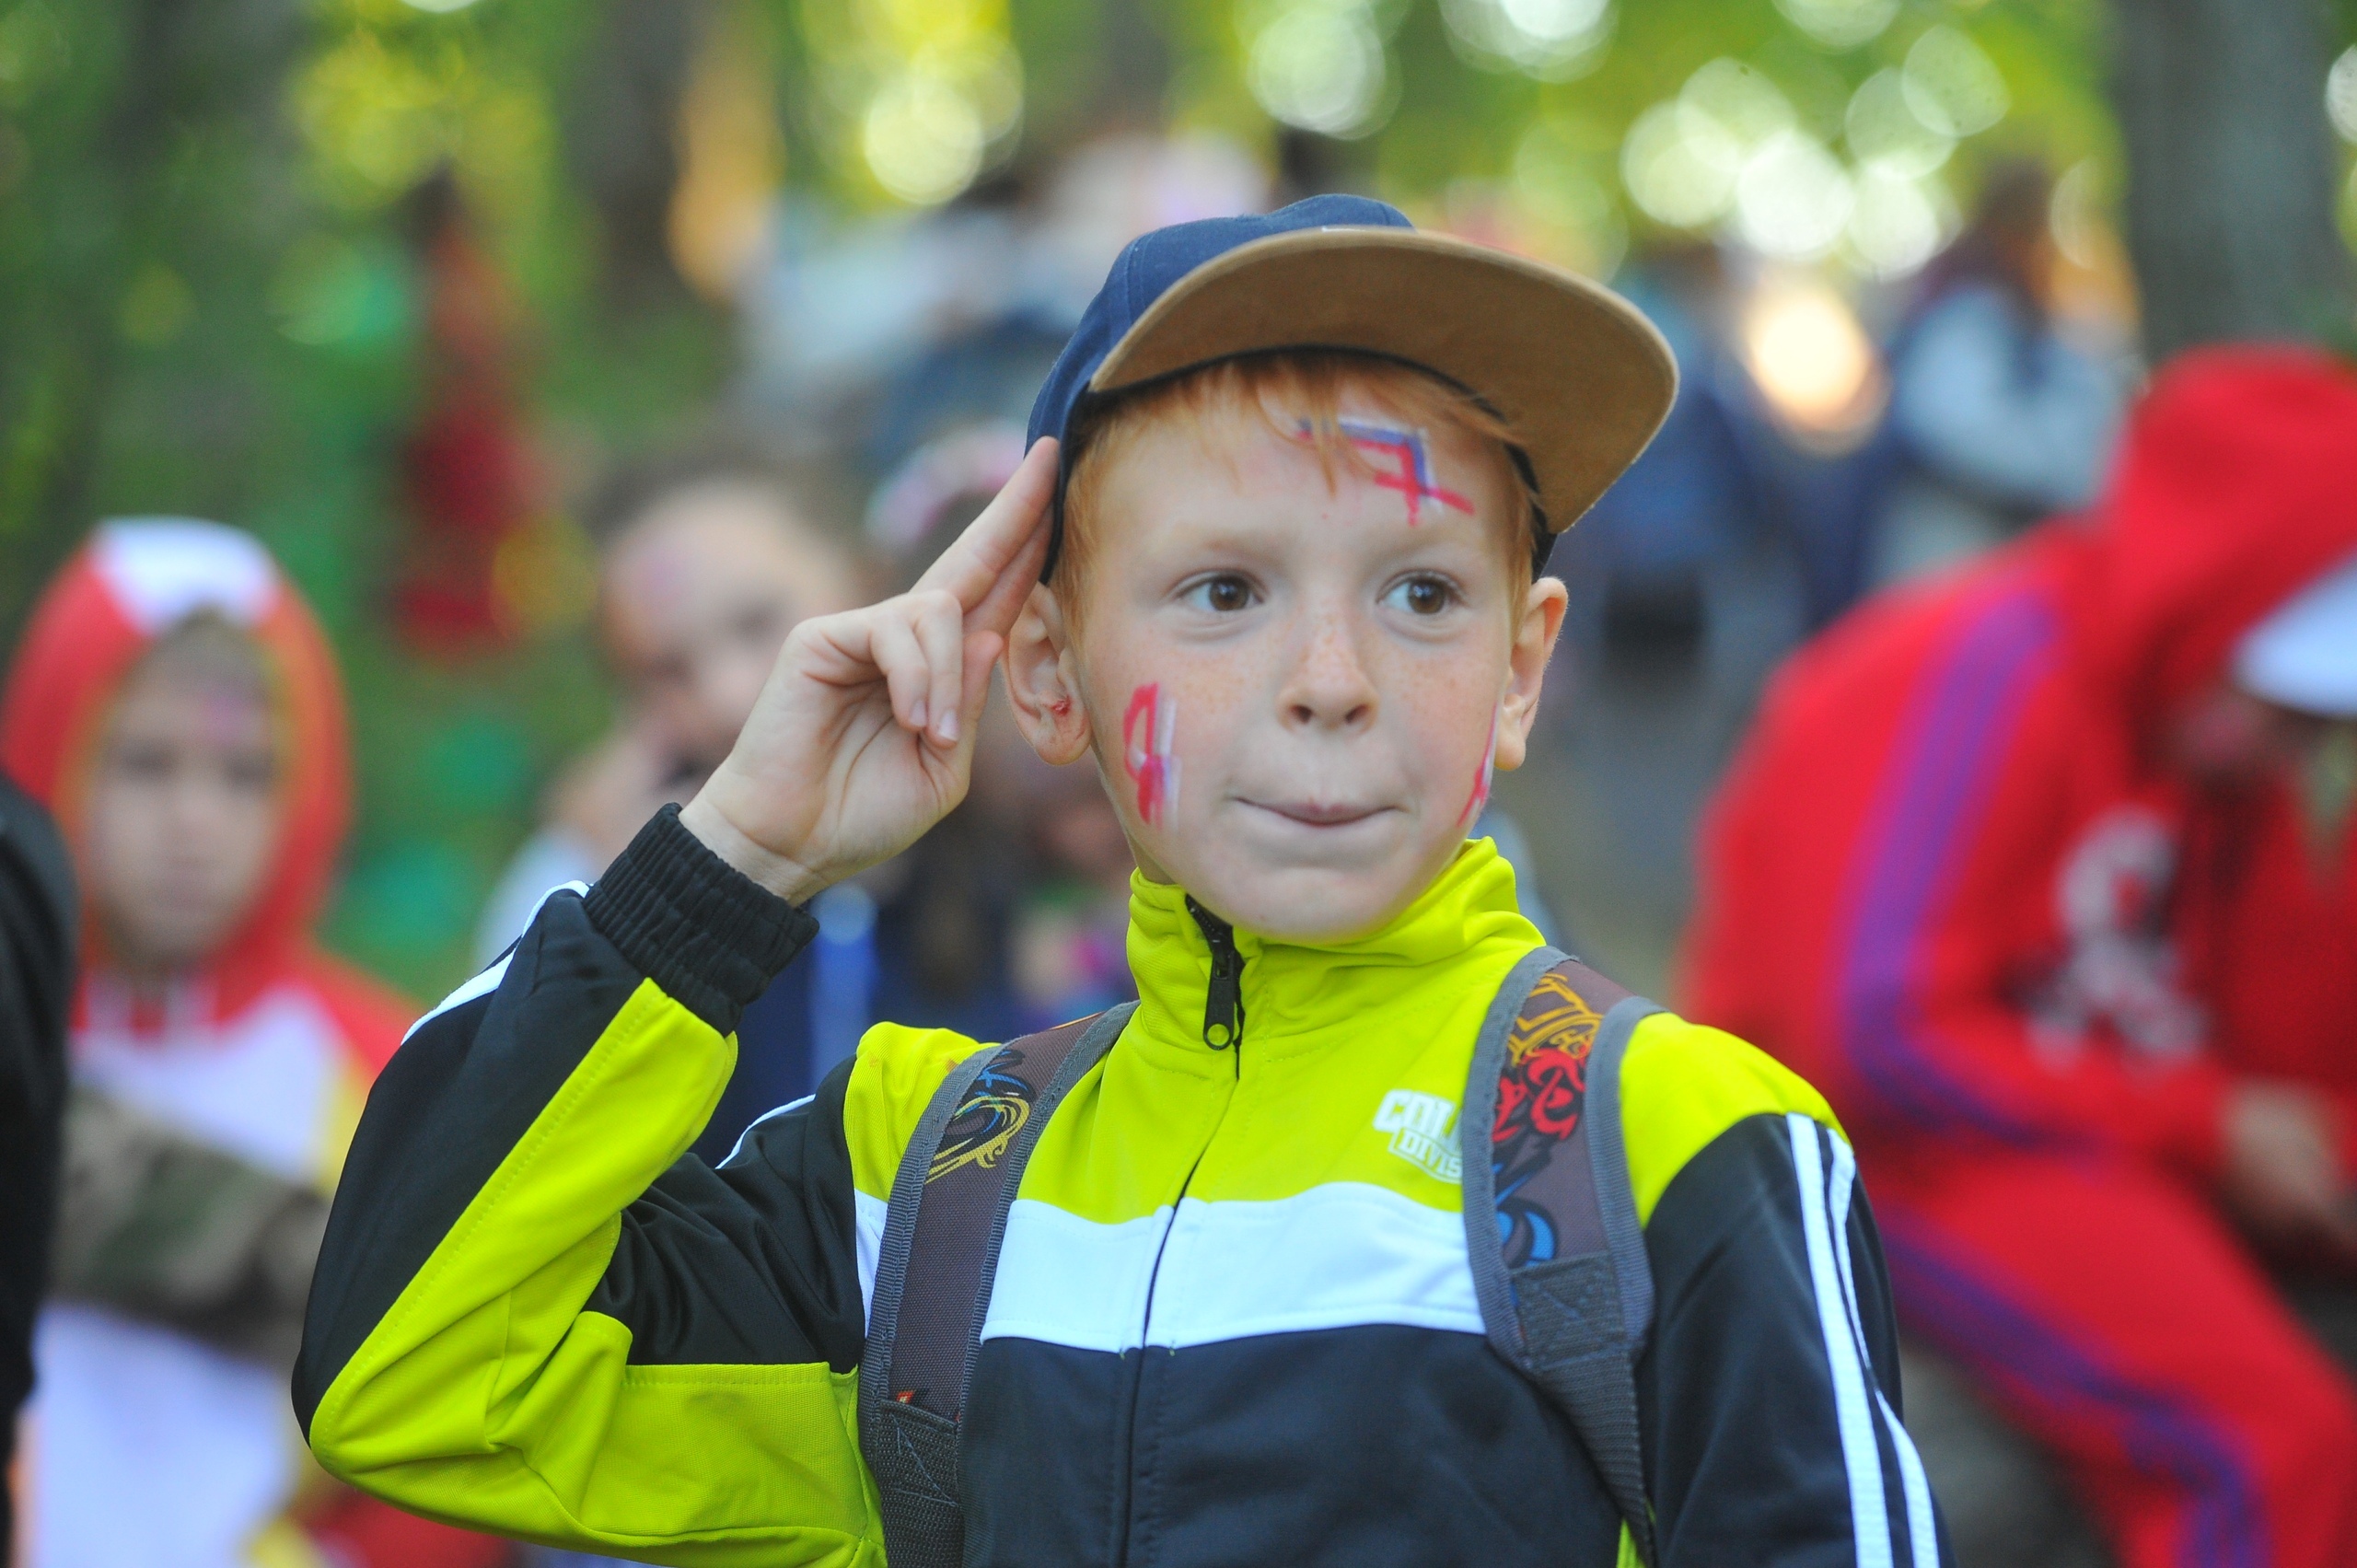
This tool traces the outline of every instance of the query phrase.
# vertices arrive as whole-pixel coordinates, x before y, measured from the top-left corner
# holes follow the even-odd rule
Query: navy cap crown
[[[1367,197],[1331,194],[1310,197],[1270,214],[1197,220],[1150,231],[1124,247],[1058,358],[1034,403],[1026,446],[1044,436],[1063,436],[1092,377],[1117,343],[1164,293],[1201,264],[1241,246],[1282,233],[1336,226],[1409,228],[1413,226],[1398,208]]]

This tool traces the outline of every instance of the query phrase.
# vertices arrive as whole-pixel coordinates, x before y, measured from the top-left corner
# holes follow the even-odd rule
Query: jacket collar
[[[1242,965],[1241,990],[1245,1016],[1242,1060],[1265,1060],[1321,1050],[1361,1036],[1373,1011],[1403,1003],[1423,987],[1458,983],[1469,965],[1487,971],[1502,955],[1520,956],[1544,940],[1517,909],[1514,871],[1488,839],[1468,841],[1440,876],[1397,917],[1371,933],[1327,944],[1271,939],[1240,927],[1232,934]],[[1236,1073],[1229,1051],[1214,1051],[1203,1039],[1204,1007],[1213,963],[1211,945],[1182,889],[1132,876],[1128,957],[1140,991],[1140,1010],[1123,1038],[1174,1066]]]

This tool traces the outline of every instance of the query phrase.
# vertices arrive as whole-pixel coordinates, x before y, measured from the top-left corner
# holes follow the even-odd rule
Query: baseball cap
[[[1066,436],[1077,418],[1109,396],[1234,356],[1283,350],[1356,352],[1408,363],[1463,387],[1509,424],[1538,507],[1535,555],[1542,566],[1553,535],[1577,520],[1641,453],[1668,412],[1678,385],[1674,356],[1648,319],[1612,291],[1551,265],[1414,227],[1396,207],[1368,198],[1323,194],[1264,215],[1200,220],[1150,231],[1124,248],[1052,368],[1033,407],[1026,441]],[[1062,479],[1048,566],[1062,540]]]
[[[2349,556],[2260,621],[2238,644],[2233,658],[2234,679],[2245,691],[2282,707],[2329,718],[2357,718],[2357,556]]]

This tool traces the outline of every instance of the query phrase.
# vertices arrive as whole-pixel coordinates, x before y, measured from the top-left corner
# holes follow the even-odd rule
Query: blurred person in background
[[[2121,393],[2113,373],[2058,331],[2049,303],[2056,253],[2049,219],[2053,183],[2041,163],[2019,159],[1999,164],[1986,176],[1972,219],[1961,236],[1929,268],[1888,351],[1892,379],[1886,469],[1872,510],[1865,571],[1870,587],[1910,579],[1991,550],[2046,516],[2084,506],[2096,494],[2116,436]]]
[[[1962,1365],[2003,1411],[2056,1454],[2128,1568],[2239,1562],[2293,1567],[2357,1562],[2357,1389],[2287,1306],[2280,1278],[2312,1282],[2345,1305],[2357,1280],[2357,909],[2346,735],[2323,721],[2357,714],[2357,373],[2305,350],[2241,348],[2188,354],[2160,377],[2131,420],[2111,489],[2087,518],[2052,522],[1975,569],[1873,602],[1808,647],[1782,672],[1705,826],[1700,911],[1686,957],[1692,1015],[1753,1039],[1826,1086],[1870,1175],[1904,1323]]]
[[[1732,300],[1723,260],[1714,243],[1694,240],[1657,248],[1637,258],[1614,282],[1656,324],[1679,363],[1678,399],[1660,432],[1635,464],[1603,496],[1562,544],[1566,580],[1576,585],[1573,629],[1622,652],[1689,657],[1700,651],[1713,615],[1713,601],[1736,586],[1727,579],[1774,528],[1778,511],[1755,456],[1755,444],[1771,438],[1759,424],[1746,371],[1727,347]]]
[[[53,583],[35,611],[0,707],[0,762],[64,827],[86,896],[85,965],[74,1010],[70,1102],[52,1302],[40,1321],[23,1504],[32,1568],[219,1568],[286,1561],[477,1568],[506,1561],[507,1546],[412,1518],[332,1484],[304,1457],[284,1393],[328,1200],[368,1086],[415,1010],[319,948],[309,933],[343,835],[350,793],[342,690],[331,656],[308,608],[250,537],[207,522],[145,520],[106,524]]]
[[[611,731],[563,772],[549,796],[544,824],[518,851],[487,900],[477,925],[480,958],[488,964],[515,940],[551,889],[595,880],[654,809],[690,797],[733,744],[790,630],[802,620],[854,607],[865,589],[858,551],[834,528],[820,482],[745,447],[715,444],[654,458],[621,470],[588,507],[585,521],[599,553],[599,638],[621,689],[621,711]],[[744,1016],[737,1071],[698,1147],[717,1161],[753,1117],[807,1092],[831,1063],[847,1054],[866,1025],[874,976],[872,906],[856,888],[844,889],[818,911],[829,929],[813,949],[816,962],[789,970]]]
[[[75,904],[69,856],[47,811],[4,777],[0,777],[0,1192],[7,1199],[0,1207],[0,1562],[8,1562],[13,1531],[10,1475],[18,1411],[32,1386],[32,1333],[45,1283],[58,1181],[66,1075],[65,1047],[73,982]]]

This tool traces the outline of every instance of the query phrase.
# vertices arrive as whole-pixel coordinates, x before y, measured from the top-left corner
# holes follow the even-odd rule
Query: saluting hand
[[[805,621],[794,629],[733,750],[681,814],[682,823],[726,860],[795,903],[907,847],[963,798],[991,671],[1044,563],[1057,459],[1053,439],[1038,441],[1000,494],[907,593],[862,610]]]

